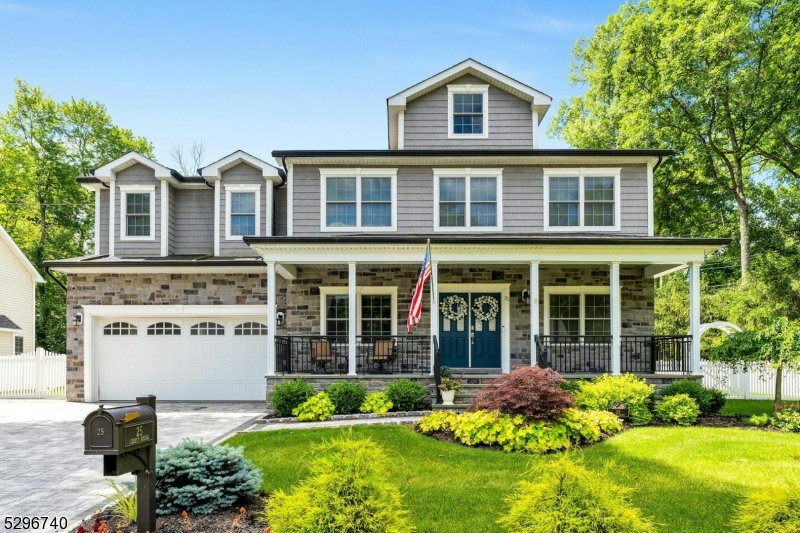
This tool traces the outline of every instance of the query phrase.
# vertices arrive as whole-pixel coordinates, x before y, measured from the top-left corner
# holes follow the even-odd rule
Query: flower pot
[[[442,401],[443,399],[443,405],[454,405],[454,400],[456,391],[454,390],[448,390],[446,391],[441,391]]]

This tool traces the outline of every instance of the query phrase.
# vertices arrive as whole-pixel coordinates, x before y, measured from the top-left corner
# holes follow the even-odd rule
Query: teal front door
[[[500,293],[448,293],[440,295],[439,335],[441,354],[441,364],[453,368],[501,368],[501,336]]]

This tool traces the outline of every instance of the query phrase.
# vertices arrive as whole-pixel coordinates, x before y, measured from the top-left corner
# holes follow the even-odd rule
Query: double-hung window
[[[502,169],[434,169],[434,214],[436,231],[502,231]]]
[[[155,185],[119,185],[121,194],[120,201],[120,240],[155,240],[155,233],[154,215],[155,211]]]
[[[234,185],[225,185],[227,214],[226,219],[226,240],[237,240],[245,236],[258,236],[260,232],[260,215],[261,185],[232,184]]]
[[[364,231],[396,231],[396,191],[397,169],[371,169],[367,168],[343,169],[320,169],[321,181],[321,231],[350,231],[355,228]]]
[[[544,169],[544,230],[561,231],[574,231],[578,229],[585,231],[618,231],[620,227],[620,169],[586,168]]]
[[[397,287],[357,287],[357,335],[368,337],[367,342],[379,337],[396,335]],[[347,337],[349,333],[349,296],[347,287],[321,287],[320,291],[323,314],[322,331],[323,335]]]
[[[24,351],[24,338],[21,336],[14,336],[14,353],[17,354],[22,354]]]
[[[558,287],[544,287],[545,301],[544,334],[562,337],[568,337],[577,341],[579,336],[600,337],[611,337],[611,315],[610,290],[608,286],[560,286]]]
[[[466,85],[448,85],[448,138],[488,138],[488,103],[489,85],[478,85],[468,84]]]

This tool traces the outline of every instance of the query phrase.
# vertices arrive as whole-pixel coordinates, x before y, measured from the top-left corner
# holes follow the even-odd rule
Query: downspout
[[[282,158],[282,163],[283,169],[278,169],[278,174],[281,179],[281,183],[274,187],[274,191],[282,187],[287,183],[288,169],[285,162],[286,157],[284,155]],[[276,206],[277,200],[277,193],[276,195],[273,190],[273,210],[272,208],[273,218],[272,224],[273,236],[276,230],[277,216]]]
[[[52,274],[49,267],[45,267],[45,271],[48,276],[49,277],[54,281],[66,292],[67,292],[67,287],[59,280]]]
[[[663,156],[660,155],[659,154],[657,163],[655,164],[653,168],[653,172],[659,167],[663,160]]]

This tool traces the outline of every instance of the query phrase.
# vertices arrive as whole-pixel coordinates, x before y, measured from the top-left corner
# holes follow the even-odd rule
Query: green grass
[[[616,482],[631,488],[633,501],[660,524],[659,532],[730,532],[728,521],[741,498],[756,489],[787,483],[800,475],[800,435],[735,429],[650,427],[633,429],[581,451],[588,467],[599,470],[610,463],[610,475]],[[553,456],[534,456],[476,449],[437,441],[418,434],[406,427],[388,426],[355,426],[352,430],[332,429],[287,430],[249,433],[233,437],[228,443],[245,446],[245,455],[264,471],[263,489],[268,492],[278,489],[290,490],[297,481],[307,476],[312,444],[352,431],[354,437],[370,437],[380,444],[390,456],[391,467],[387,473],[393,483],[399,486],[418,532],[483,533],[502,531],[495,521],[507,508],[504,500],[531,462],[552,460]]]
[[[722,415],[747,415],[745,416],[764,414],[772,414],[774,410],[774,402],[771,400],[751,400],[729,399],[720,412]]]

